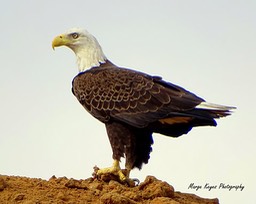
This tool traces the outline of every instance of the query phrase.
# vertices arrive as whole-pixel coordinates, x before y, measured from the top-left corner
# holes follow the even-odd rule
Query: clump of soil
[[[48,181],[42,179],[0,175],[0,203],[6,204],[4,203],[35,204],[111,204],[219,204],[218,199],[204,199],[192,194],[183,193],[179,192],[175,192],[173,187],[166,182],[159,180],[152,176],[147,176],[145,181],[136,186],[131,187],[121,184],[115,180],[105,181],[94,178],[90,178],[82,180],[69,179],[65,177],[56,178],[54,175]]]

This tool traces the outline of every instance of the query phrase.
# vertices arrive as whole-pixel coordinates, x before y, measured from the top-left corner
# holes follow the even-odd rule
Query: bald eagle
[[[79,28],[74,28],[54,38],[52,45],[53,48],[60,46],[66,46],[73,50],[76,55],[79,72],[74,78],[72,84],[72,92],[84,108],[94,117],[105,124],[107,132],[113,153],[113,166],[108,168],[101,169],[96,173],[99,175],[110,173],[117,175],[121,181],[127,181],[131,170],[136,167],[141,169],[143,164],[147,164],[152,150],[151,146],[153,143],[152,133],[158,133],[172,137],[178,137],[189,132],[193,127],[202,126],[216,126],[215,119],[226,116],[231,114],[232,107],[208,103],[203,99],[188,91],[183,88],[163,80],[161,77],[153,76],[133,70],[119,67],[108,60],[96,38],[87,31]],[[125,157],[125,168],[128,174],[124,175],[119,165],[121,157]]]

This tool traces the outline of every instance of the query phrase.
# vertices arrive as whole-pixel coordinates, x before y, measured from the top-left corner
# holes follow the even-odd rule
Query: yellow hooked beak
[[[61,35],[55,37],[52,42],[52,48],[55,49],[55,47],[64,46],[66,46],[70,44],[70,40],[65,34],[61,34]]]

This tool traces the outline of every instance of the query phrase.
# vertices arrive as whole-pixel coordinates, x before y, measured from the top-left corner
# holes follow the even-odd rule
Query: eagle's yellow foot
[[[123,173],[122,170],[119,165],[119,161],[115,160],[114,161],[112,166],[107,168],[99,169],[96,174],[98,175],[96,176],[100,176],[106,174],[104,175],[108,174],[112,174],[116,176],[119,176],[117,177],[121,180],[119,181],[125,181],[126,177]]]
[[[99,179],[105,181],[115,180],[121,182],[119,183],[127,184],[130,186],[135,186],[135,182],[131,179],[129,177],[129,171],[125,169],[126,170],[122,170],[120,167],[119,162],[118,160],[114,160],[113,164],[111,167],[100,169],[96,167],[94,169],[94,176]]]

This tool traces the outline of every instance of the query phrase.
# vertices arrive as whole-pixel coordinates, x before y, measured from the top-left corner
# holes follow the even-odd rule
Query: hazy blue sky
[[[90,178],[94,165],[105,167],[112,164],[112,154],[104,126],[87,113],[71,93],[71,81],[78,71],[75,56],[69,49],[63,47],[52,51],[51,42],[54,37],[72,27],[83,27],[93,34],[101,44],[106,55],[115,64],[162,76],[167,80],[182,86],[210,102],[239,107],[233,116],[219,120],[217,128],[209,127],[193,129],[188,135],[175,139],[155,134],[153,150],[149,164],[144,166],[142,171],[133,171],[131,175],[143,181],[146,175],[153,175],[172,184],[179,191],[194,193],[204,197],[218,197],[222,203],[255,203],[256,161],[255,105],[256,45],[256,2],[252,0],[217,0],[213,1],[197,0],[113,1],[96,1],[79,0],[65,1],[33,0],[13,1],[1,2],[0,15],[1,32],[0,65],[0,92],[1,96],[0,109],[0,174],[34,177],[49,179],[52,175],[79,178]],[[191,183],[203,186],[207,183],[217,186],[221,183],[246,186],[243,191],[218,189],[210,191],[203,189],[196,191],[188,188]]]

